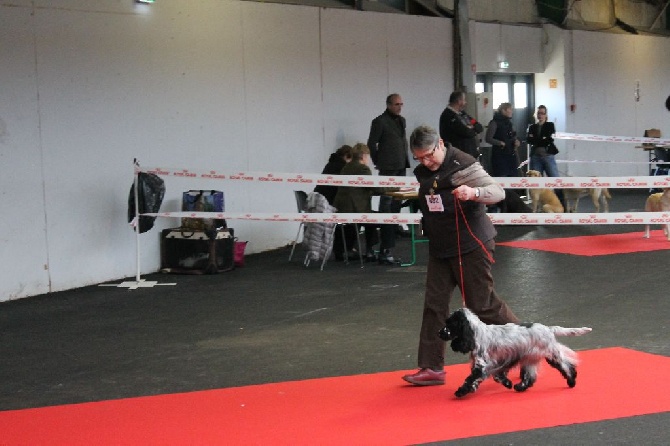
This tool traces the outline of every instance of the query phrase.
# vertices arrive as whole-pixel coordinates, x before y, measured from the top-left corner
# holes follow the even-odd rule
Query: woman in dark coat
[[[334,175],[339,175],[344,166],[351,161],[352,155],[352,147],[348,145],[343,145],[333,153],[330,156],[328,161],[321,174]],[[327,200],[329,204],[334,205],[333,203],[338,189],[338,186],[326,185],[318,185],[314,188],[314,192],[317,192],[323,195]]]
[[[513,112],[513,107],[511,103],[501,103],[494,117],[490,122],[487,131],[485,139],[492,147],[491,160],[493,177],[515,177],[519,176],[518,168],[519,160],[517,152],[520,142],[513,127],[511,119]]]

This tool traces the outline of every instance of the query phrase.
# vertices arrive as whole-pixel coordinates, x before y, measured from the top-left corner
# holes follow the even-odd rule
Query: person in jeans
[[[530,170],[535,170],[549,177],[559,177],[560,175],[555,158],[558,151],[554,143],[553,135],[556,133],[555,127],[553,122],[548,121],[547,109],[543,104],[537,107],[536,115],[537,123],[531,124],[528,129],[527,136],[527,141],[531,148],[530,154],[529,167]],[[558,189],[554,190],[557,196],[566,209],[568,209],[564,200],[563,189]]]
[[[541,173],[545,173],[549,177],[560,177],[555,158],[558,150],[554,144],[553,136],[556,132],[554,123],[547,121],[547,109],[543,104],[537,107],[536,115],[537,123],[531,124],[528,129],[527,141],[531,148],[529,166],[530,170],[535,170]]]
[[[445,383],[444,360],[446,344],[437,336],[450,312],[451,295],[456,287],[460,289],[464,305],[476,314],[484,323],[493,324],[518,323],[518,319],[509,307],[496,293],[491,268],[495,246],[496,230],[486,214],[486,205],[500,202],[506,193],[472,156],[450,145],[445,145],[433,128],[425,126],[415,128],[410,137],[410,148],[414,157],[421,164],[413,171],[419,183],[418,201],[422,214],[424,234],[429,238],[429,257],[427,271],[422,323],[419,338],[418,363],[419,371],[403,376],[404,380],[416,386],[440,385]]]

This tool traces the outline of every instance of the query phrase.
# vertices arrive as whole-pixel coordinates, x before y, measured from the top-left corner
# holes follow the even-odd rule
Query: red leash
[[[470,234],[478,243],[484,251],[492,264],[496,262],[490,252],[487,250],[482,241],[475,236],[470,227],[466,218],[459,199],[453,194],[454,203],[456,211],[455,214],[456,229],[457,235],[457,242],[459,266],[460,278],[460,282],[463,304],[465,307],[465,295],[463,275],[463,270],[461,248],[459,224],[459,214],[463,217],[464,222]]]

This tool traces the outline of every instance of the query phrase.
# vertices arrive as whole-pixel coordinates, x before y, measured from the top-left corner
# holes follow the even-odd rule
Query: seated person
[[[331,175],[339,175],[344,166],[351,161],[352,153],[352,147],[348,145],[343,145],[330,155],[328,162],[321,173]],[[314,192],[317,192],[323,195],[327,200],[329,204],[333,205],[333,204],[338,187],[331,185],[318,185],[314,188]]]
[[[323,169],[322,174],[333,175],[339,175],[344,166],[351,161],[352,151],[352,147],[348,145],[343,145],[331,154],[327,163]],[[324,196],[330,205],[334,206],[333,202],[339,186],[329,185],[317,185],[314,189],[314,191]],[[334,235],[333,247],[333,251],[337,259],[342,259],[344,249],[341,231],[336,231]]]
[[[356,187],[340,186],[335,197],[334,205],[340,213],[372,213],[371,197],[375,195],[380,195],[386,192],[399,190],[396,188],[372,187]],[[372,175],[369,165],[371,163],[370,150],[366,144],[358,143],[353,147],[352,154],[352,159],[350,163],[346,164],[340,173],[343,175]],[[374,246],[380,241],[377,232],[378,225],[371,225],[365,224],[365,238],[366,260],[371,261],[377,260],[374,250]],[[347,246],[353,246],[352,242],[356,240],[356,237],[354,225],[348,223],[345,227]]]

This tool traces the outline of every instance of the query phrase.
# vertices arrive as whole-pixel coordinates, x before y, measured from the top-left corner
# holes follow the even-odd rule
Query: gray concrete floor
[[[178,284],[135,290],[94,286],[0,304],[0,410],[4,410],[323,377],[413,369],[416,365],[416,347],[422,307],[427,245],[418,245],[419,260],[415,266],[399,268],[330,261],[322,272],[317,266],[303,267],[300,254],[289,264],[287,248],[247,257],[247,265],[232,272],[209,276],[148,275],[144,279]],[[494,271],[498,292],[525,321],[577,326],[589,325],[595,330],[587,336],[565,340],[575,350],[620,346],[670,357],[670,301],[664,279],[669,251],[585,257],[501,247],[497,247]],[[533,444],[666,444],[670,413],[659,414],[462,440],[462,445]],[[499,226],[498,241],[642,231],[643,226]],[[612,211],[642,210],[646,191],[613,191]],[[653,380],[662,378],[644,370],[646,391],[653,391]],[[397,254],[408,257],[409,240],[399,239]],[[467,358],[449,353],[448,363],[463,363]],[[588,203],[580,203],[580,211],[589,212]],[[461,298],[454,296],[452,303],[457,306]]]

